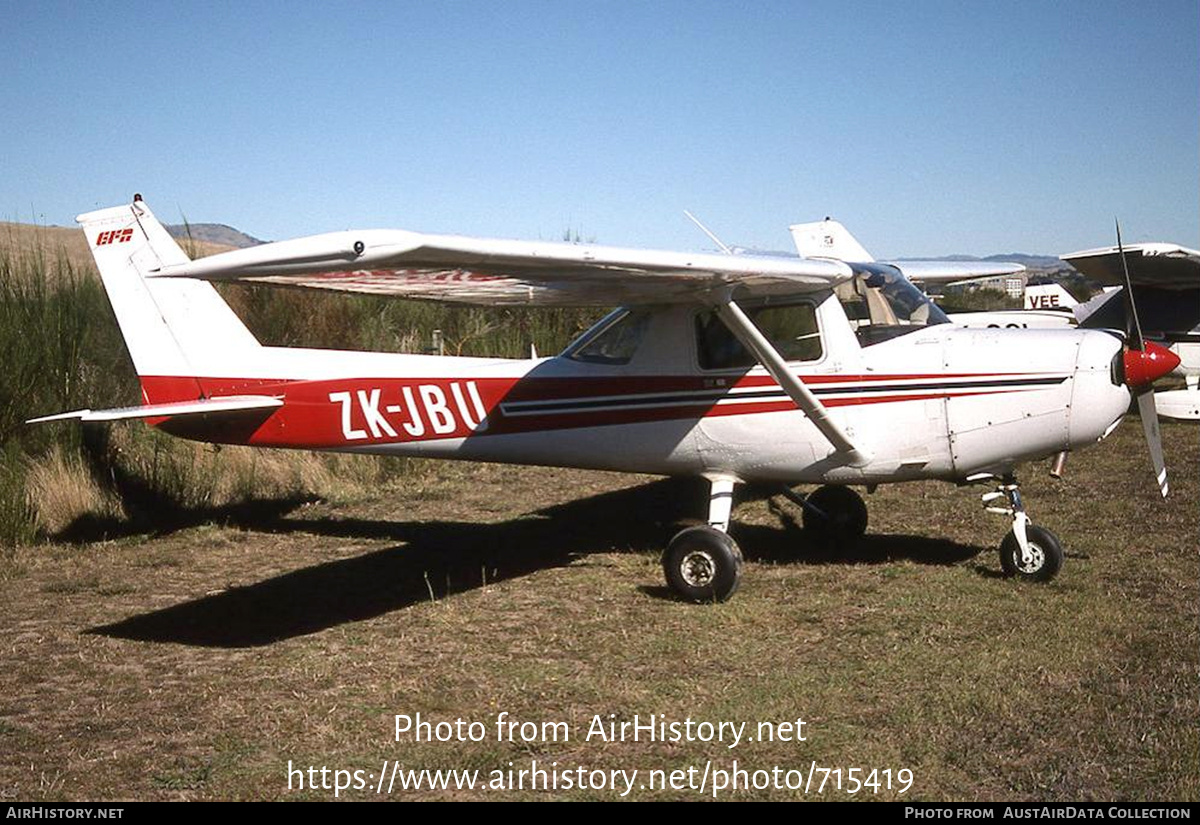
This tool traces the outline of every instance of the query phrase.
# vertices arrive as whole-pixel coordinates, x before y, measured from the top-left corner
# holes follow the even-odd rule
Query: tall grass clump
[[[4,458],[0,471],[0,543],[8,546],[32,538],[37,520],[30,504],[27,481],[32,456],[49,456],[56,447],[60,470],[65,455],[78,454],[80,443],[78,428],[59,425],[29,426],[24,423],[29,417],[87,406],[114,405],[137,398],[137,385],[103,289],[94,274],[79,271],[64,255],[50,256],[42,246],[0,246],[0,447]]]
[[[556,354],[605,313],[594,308],[498,308],[450,305],[425,301],[399,301],[389,298],[304,289],[283,289],[278,287],[239,284],[222,286],[223,296],[262,343],[274,346],[294,346],[418,353],[430,351],[434,329],[441,331],[445,354],[490,357],[529,357],[532,346],[539,355]]]

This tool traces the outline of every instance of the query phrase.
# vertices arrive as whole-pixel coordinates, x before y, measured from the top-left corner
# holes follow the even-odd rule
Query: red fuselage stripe
[[[521,377],[497,378],[350,378],[307,380],[142,376],[143,392],[147,403],[194,400],[198,383],[208,397],[250,394],[280,397],[285,405],[276,409],[154,422],[177,434],[214,442],[312,448],[366,447],[382,444],[712,417],[747,415],[796,410],[795,405],[769,377],[640,376],[602,379]],[[807,376],[803,378],[827,407],[885,404],[1037,390],[1063,383],[1068,375],[990,373],[929,375]]]

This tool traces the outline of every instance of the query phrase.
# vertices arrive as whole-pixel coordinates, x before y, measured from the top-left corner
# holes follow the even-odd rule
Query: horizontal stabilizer
[[[274,409],[283,405],[282,399],[265,396],[230,396],[192,401],[156,404],[104,410],[81,410],[56,414],[28,420],[28,424],[57,420],[77,419],[83,422],[99,422],[166,417],[224,414],[252,410]]]

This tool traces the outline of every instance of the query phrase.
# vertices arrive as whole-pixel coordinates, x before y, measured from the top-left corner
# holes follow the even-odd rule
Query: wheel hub
[[[1035,573],[1040,570],[1045,563],[1045,555],[1042,549],[1030,541],[1027,545],[1027,553],[1022,554],[1018,549],[1016,563],[1019,571],[1025,574],[1030,574]]]
[[[683,558],[680,564],[680,573],[685,582],[691,587],[706,587],[712,584],[716,571],[716,565],[712,555],[703,551],[695,550],[687,553]]]

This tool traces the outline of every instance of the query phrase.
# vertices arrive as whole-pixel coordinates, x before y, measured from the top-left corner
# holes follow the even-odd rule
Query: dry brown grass
[[[248,503],[283,509],[301,501],[344,502],[365,496],[398,472],[419,473],[423,462],[379,459],[374,457],[228,446],[218,447],[169,437],[135,422],[92,433],[102,441],[85,438],[83,452],[68,451],[56,444],[43,456],[26,460],[26,500],[39,535],[77,541],[160,530],[221,518],[222,512]]]
[[[93,260],[82,229],[56,226],[42,226],[22,223],[0,222],[0,250],[9,255],[27,254],[35,251],[53,261],[60,253],[77,270],[94,269]]]
[[[65,455],[60,445],[54,445],[47,455],[29,461],[26,478],[27,499],[37,530],[46,535],[54,535],[62,532],[81,519],[119,519],[125,516],[119,500],[113,491],[102,489],[78,455]]]

